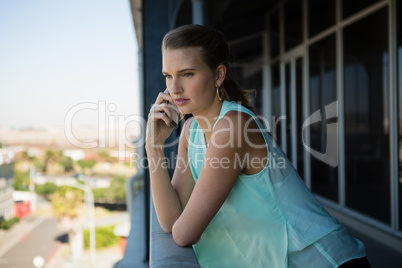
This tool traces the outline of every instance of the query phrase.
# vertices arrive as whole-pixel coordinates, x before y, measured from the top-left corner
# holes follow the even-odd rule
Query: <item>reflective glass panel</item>
[[[399,163],[398,168],[399,202],[399,229],[402,230],[402,31],[402,17],[399,15],[402,14],[402,1],[398,0],[397,3],[397,45],[397,67],[398,101],[398,137],[399,145],[398,156],[399,154],[398,163]]]
[[[308,22],[309,36],[311,37],[332,26],[335,24],[335,0],[308,0]]]
[[[275,57],[279,56],[280,52],[279,25],[279,19],[278,12],[277,10],[270,16],[269,23],[270,27],[269,31],[270,39],[270,50],[271,58],[275,58]]]
[[[298,58],[296,61],[295,71],[296,73],[296,117],[296,137],[297,159],[297,168],[298,172],[303,179],[304,176],[304,148],[302,138],[302,125],[304,121],[303,114],[303,81],[302,77],[303,73],[303,63],[302,58]]]
[[[332,139],[337,139],[337,133],[329,133],[328,124],[337,124],[336,118],[327,118],[325,107],[337,100],[336,87],[337,89],[336,68],[336,41],[334,34],[311,45],[309,49],[309,67],[310,89],[310,115],[318,111],[321,117],[320,121],[309,126],[310,130],[310,139],[309,146],[313,149],[323,154],[335,153],[337,154],[329,157],[338,158],[337,152],[328,152],[326,147],[328,142],[333,143],[337,141]],[[312,191],[323,196],[338,202],[338,166],[334,167],[311,155],[311,183]]]
[[[301,43],[303,39],[303,17],[302,15],[303,11],[302,4],[302,0],[288,0],[284,6],[284,21],[285,43],[285,50],[288,50]]]
[[[293,121],[291,110],[291,101],[292,97],[291,92],[291,69],[290,62],[288,62],[285,66],[285,89],[286,109],[286,151],[285,151],[288,157],[291,161],[293,161],[292,156],[292,143],[291,145],[292,137],[291,129],[292,125],[292,119]],[[282,149],[284,149],[285,150],[284,146],[282,144]]]
[[[263,54],[262,45],[263,43],[262,36],[258,36],[235,44],[231,46],[231,53],[233,56],[233,60],[236,64],[234,70],[236,71],[233,73],[229,73],[230,76],[235,79],[242,88],[247,89],[252,89],[256,91],[256,94],[251,94],[250,99],[252,107],[259,113],[261,114],[262,108],[262,66],[260,62],[261,56]]]
[[[360,20],[344,29],[344,109],[345,139],[345,163],[346,205],[386,223],[390,223],[390,193],[389,150],[388,75],[388,18],[387,7]]]
[[[271,99],[272,107],[272,118],[270,122],[272,122],[272,135],[280,147],[281,145],[281,131],[282,133],[281,126],[281,101],[280,78],[280,68],[278,63],[272,65],[271,69],[272,89],[272,101]]]
[[[345,18],[346,18],[365,8],[366,8],[375,3],[379,1],[380,0],[343,0],[342,3],[342,17]]]

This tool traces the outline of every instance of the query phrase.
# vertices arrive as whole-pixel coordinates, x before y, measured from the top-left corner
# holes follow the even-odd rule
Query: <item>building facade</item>
[[[134,23],[141,53],[142,89],[141,101],[145,116],[159,92],[165,88],[161,70],[160,44],[164,34],[169,30],[180,25],[191,23],[203,24],[221,30],[227,38],[232,50],[232,75],[244,88],[257,90],[252,102],[266,125],[295,166],[308,187],[313,191],[330,212],[350,228],[375,241],[380,247],[389,248],[402,255],[402,33],[402,0],[253,0],[249,1],[235,0],[188,0],[148,1],[131,0]]]

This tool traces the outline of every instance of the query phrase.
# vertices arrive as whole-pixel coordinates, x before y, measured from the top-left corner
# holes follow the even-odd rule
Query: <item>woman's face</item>
[[[218,101],[216,93],[216,87],[218,83],[217,77],[205,63],[202,59],[200,51],[200,48],[192,47],[187,48],[173,49],[165,49],[163,52],[163,57],[162,72],[166,80],[166,85],[170,95],[182,114],[201,114]]]

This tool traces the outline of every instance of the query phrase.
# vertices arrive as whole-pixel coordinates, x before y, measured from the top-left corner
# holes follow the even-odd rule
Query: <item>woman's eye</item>
[[[171,75],[165,74],[164,73],[164,77],[167,78],[171,78]]]
[[[189,77],[193,76],[193,73],[184,73],[183,76],[185,77]]]

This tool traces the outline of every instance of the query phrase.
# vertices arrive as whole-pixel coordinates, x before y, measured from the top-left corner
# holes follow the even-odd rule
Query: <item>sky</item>
[[[63,127],[67,117],[76,126],[98,126],[98,118],[139,115],[138,100],[138,74],[137,57],[138,49],[129,1],[128,0],[7,0],[0,2],[0,127],[27,128]]]

